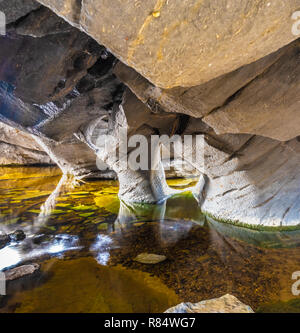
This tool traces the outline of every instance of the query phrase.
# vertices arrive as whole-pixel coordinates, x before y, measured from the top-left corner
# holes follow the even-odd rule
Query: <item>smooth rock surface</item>
[[[155,112],[157,110],[163,110],[167,112],[174,112],[188,115],[197,118],[201,118],[217,108],[225,104],[228,99],[258,76],[262,74],[279,59],[281,55],[285,53],[286,47],[276,52],[248,65],[242,67],[230,73],[221,76],[203,84],[195,86],[189,88],[181,87],[170,89],[163,89],[155,86],[132,68],[119,61],[113,71],[119,78],[123,82],[128,86],[139,99]]]
[[[246,305],[241,302],[235,297],[231,295],[227,294],[219,298],[203,301],[194,304],[192,303],[182,303],[165,311],[165,313],[254,313],[250,306]]]
[[[164,261],[167,259],[166,256],[162,255],[146,253],[142,253],[138,255],[134,260],[140,263],[147,264],[156,264]]]
[[[35,263],[36,264],[25,265],[14,268],[7,271],[5,271],[6,281],[11,281],[22,278],[23,277],[34,274],[36,272],[40,269],[40,265]]]
[[[284,54],[271,66],[261,75],[258,76],[232,97],[226,104],[204,117],[203,121],[213,128],[217,134],[232,133],[242,133],[255,134],[271,138],[282,141],[287,141],[297,137],[300,133],[300,99],[299,95],[300,87],[300,41],[298,40],[285,49]]]
[[[54,164],[50,157],[41,148],[30,134],[26,133],[0,122],[0,149],[1,153],[0,158],[0,165],[30,165],[35,164],[50,165]]]
[[[130,203],[159,203],[178,191],[171,189],[167,186],[164,167],[176,162],[179,153],[176,148],[169,149],[171,162],[166,162],[159,152],[169,150],[158,142],[152,152],[153,170],[133,170],[119,163],[130,156],[136,157],[133,146],[120,158],[114,154],[136,134],[143,135],[148,149],[142,152],[149,158],[151,136],[164,134],[181,138],[185,135],[199,136],[204,145],[197,150],[203,153],[202,160],[195,162],[194,157],[197,151],[193,145],[185,150],[185,164],[192,166],[191,174],[200,175],[198,185],[192,190],[202,210],[224,221],[276,227],[300,226],[299,128],[299,42],[291,31],[293,23],[291,14],[300,8],[300,0],[272,1],[243,0],[239,1],[183,0],[116,1],[100,0],[40,0],[74,26],[72,27],[48,9],[41,7],[9,25],[7,35],[0,37],[2,67],[0,71],[0,121],[16,129],[0,131],[0,148],[3,152],[2,163],[16,163],[29,164],[49,158],[59,166],[65,175],[88,177],[117,175],[120,185],[119,198]],[[104,145],[104,137],[122,138],[122,131],[129,135],[120,142],[113,141],[109,148]],[[116,59],[103,44],[123,61],[114,68]],[[104,172],[98,170],[101,163],[110,169]],[[94,40],[76,27],[88,33]]]
[[[132,67],[154,84],[162,88],[185,87],[195,86],[235,70],[240,67],[260,59],[286,45],[298,37],[291,33],[294,22],[291,18],[293,12],[299,10],[300,0],[273,1],[265,0],[261,1],[251,0],[231,1],[221,2],[217,0],[156,0],[142,1],[120,0],[116,1],[106,0],[85,0],[81,2],[74,0],[39,0],[39,2],[47,6],[76,26],[80,26],[87,33],[109,49],[123,62]]]

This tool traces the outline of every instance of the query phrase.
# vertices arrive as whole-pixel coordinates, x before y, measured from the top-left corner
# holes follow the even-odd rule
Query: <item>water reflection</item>
[[[300,231],[286,232],[264,232],[246,229],[218,222],[203,216],[193,195],[187,192],[173,197],[159,205],[137,205],[119,202],[117,195],[118,185],[113,181],[93,181],[75,188],[68,178],[60,178],[54,170],[31,169],[20,172],[15,170],[3,171],[0,177],[0,232],[7,233],[22,229],[28,238],[19,243],[12,243],[0,250],[0,270],[33,261],[42,263],[52,257],[57,257],[65,264],[70,260],[91,257],[108,270],[119,265],[137,271],[141,271],[155,276],[178,295],[181,301],[196,302],[203,299],[218,297],[229,292],[256,309],[263,303],[291,300],[291,274],[300,269]],[[167,260],[156,265],[146,265],[135,262],[134,258],[141,253],[153,253],[167,256]],[[172,181],[173,185],[180,187],[180,180]],[[115,288],[119,283],[115,280],[111,288]]]
[[[112,247],[113,241],[109,236],[101,234],[97,236],[96,240],[92,245],[90,249],[91,252],[93,252],[98,263],[105,266],[108,262],[110,258],[110,251]]]

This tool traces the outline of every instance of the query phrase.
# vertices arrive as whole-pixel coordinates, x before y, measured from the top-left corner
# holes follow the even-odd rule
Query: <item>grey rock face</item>
[[[168,112],[174,112],[188,115],[197,118],[201,118],[207,115],[214,110],[224,105],[228,99],[258,76],[260,75],[276,62],[285,51],[286,47],[253,63],[242,67],[231,73],[221,76],[203,84],[187,88],[185,87],[178,87],[171,89],[163,89],[154,85],[133,69],[120,62],[115,67],[114,72],[136,95],[140,99],[151,108],[156,109],[162,109]]]
[[[43,149],[36,143],[34,139],[31,135],[9,126],[3,123],[0,123],[0,149],[1,153],[0,158],[0,165],[9,165],[13,164],[22,165],[39,164],[50,165],[55,164]]]
[[[2,52],[0,56],[3,65],[0,72],[0,120],[5,123],[28,134],[11,135],[12,130],[2,132],[2,164],[57,163],[64,173],[70,173],[78,177],[91,176],[101,176],[96,164],[96,156],[91,149],[78,140],[74,135],[80,128],[84,128],[89,122],[108,114],[114,99],[118,99],[118,90],[122,84],[110,73],[115,58],[102,47],[86,35],[69,25],[46,8],[40,8],[16,23],[12,26],[5,37],[0,37],[1,48]]]
[[[165,162],[160,156],[161,144],[157,145],[152,153],[152,160],[157,169],[135,171],[123,165],[114,153],[120,150],[119,143],[113,143],[109,150],[101,142],[101,138],[109,135],[120,139],[122,131],[126,131],[129,139],[136,134],[144,135],[149,149],[152,134],[200,135],[204,143],[203,159],[197,164],[192,160],[197,151],[192,147],[186,151],[185,162],[193,167],[191,174],[201,175],[193,192],[203,210],[221,219],[266,226],[300,225],[300,179],[298,170],[300,149],[299,96],[299,42],[291,32],[292,25],[291,14],[300,7],[300,0],[278,1],[263,1],[245,0],[237,2],[160,0],[146,1],[40,0],[47,6],[79,30],[69,25],[46,8],[42,7],[10,25],[7,36],[0,38],[1,51],[0,90],[0,121],[16,129],[0,128],[0,148],[4,153],[0,162],[29,164],[35,161],[54,161],[64,173],[80,177],[117,175],[120,185],[119,197],[125,201],[156,203],[177,192],[167,186],[164,169]],[[110,49],[123,63],[116,64],[116,58],[79,29],[83,30]],[[111,169],[104,172],[98,170],[96,157]],[[173,148],[171,165],[175,165],[177,153]],[[134,149],[129,149],[123,158],[130,156]]]
[[[38,12],[33,13],[26,17],[24,21],[20,23],[21,27],[25,25],[29,22],[31,29],[29,35],[15,35],[19,30],[11,29],[6,36],[1,36],[1,50],[0,60],[2,64],[0,79],[13,87],[15,96],[25,102],[39,105],[55,101],[71,92],[79,81],[87,74],[87,69],[95,64],[101,48],[91,51],[94,46],[91,39],[87,36],[74,28],[66,32],[62,20],[50,11],[46,9],[39,9]],[[50,24],[44,37],[36,38],[30,36],[35,35],[35,31],[39,31],[46,28],[48,20]]]
[[[202,119],[215,130],[217,134],[232,133],[244,133],[260,135],[282,141],[288,141],[298,136],[300,132],[300,119],[299,115],[300,105],[299,90],[300,92],[300,62],[299,58],[300,50],[300,41],[298,40],[287,47],[280,58],[262,74],[258,76],[240,90],[225,104],[206,116]]]
[[[155,111],[158,109],[170,112],[182,113],[194,117],[203,119],[217,134],[238,133],[256,134],[282,141],[286,141],[294,138],[300,134],[300,121],[297,121],[299,109],[299,100],[298,96],[299,88],[298,80],[300,76],[296,73],[299,68],[299,42],[298,40],[279,51],[233,72],[217,78],[199,86],[187,88],[162,89],[154,86],[133,69],[119,62],[114,70],[115,74],[146,104]]]
[[[37,8],[41,5],[34,0],[0,0],[0,11],[4,12],[6,15],[6,23],[8,24],[13,22],[26,15],[33,10],[37,9]]]
[[[119,191],[119,196],[122,200],[130,202],[143,202],[154,203],[163,200],[174,192],[167,185],[160,155],[160,146],[158,145],[152,150],[150,137],[158,132],[147,122],[150,112],[145,105],[140,102],[134,95],[127,90],[121,105],[115,107],[108,123],[100,119],[91,123],[80,135],[81,140],[92,148],[100,159],[111,169],[117,174],[120,186]],[[119,151],[122,145],[127,145],[127,141],[135,134],[143,135],[148,146],[147,156],[149,164],[147,170],[133,170],[129,164],[122,162],[130,160],[129,156],[133,152],[134,148],[129,148],[126,155],[120,157],[114,153]],[[170,132],[170,114],[153,116],[152,123],[159,123],[159,128],[163,131],[167,128]],[[105,144],[105,137],[110,137],[109,144]],[[171,117],[174,121],[174,116]]]
[[[172,308],[168,309],[165,313],[254,313],[250,306],[246,305],[241,302],[235,297],[231,295],[227,294],[219,298],[203,301],[194,304],[190,303],[182,303]]]
[[[300,188],[300,175],[297,166],[300,162],[299,143],[297,139],[284,143],[261,137],[253,136],[231,154],[217,149],[206,142],[205,152],[209,157],[205,159],[205,173],[209,176],[204,192],[199,194],[199,202],[203,211],[213,214],[217,218],[234,222],[241,222],[254,225],[278,226],[300,225],[300,204],[299,200]]]

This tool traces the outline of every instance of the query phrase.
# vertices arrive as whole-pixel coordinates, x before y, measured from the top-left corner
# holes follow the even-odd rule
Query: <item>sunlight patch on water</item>
[[[79,246],[79,240],[78,236],[74,236],[61,234],[62,235],[55,236],[53,240],[49,242],[44,242],[39,245],[32,244],[30,239],[27,239],[27,243],[33,248],[30,250],[25,250],[23,244],[17,244],[6,247],[0,250],[0,270],[6,269],[14,266],[23,261],[35,259],[47,254],[54,255],[58,255],[68,251],[81,249],[82,247]]]
[[[90,251],[93,252],[98,263],[102,265],[107,265],[108,262],[110,258],[110,252],[109,252],[113,243],[113,241],[109,236],[101,234],[97,236],[95,243],[91,245]]]
[[[22,256],[20,255],[19,251],[13,248],[10,247],[6,247],[0,250],[0,271],[6,268],[16,265],[22,260]]]

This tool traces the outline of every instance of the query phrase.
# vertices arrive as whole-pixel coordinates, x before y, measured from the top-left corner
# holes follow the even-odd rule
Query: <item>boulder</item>
[[[35,273],[40,270],[40,265],[35,263],[36,264],[25,265],[21,266],[8,270],[3,273],[5,273],[6,281],[13,281]]]
[[[235,297],[229,294],[228,294],[218,298],[202,301],[198,303],[192,304],[194,303],[182,303],[165,311],[165,313],[254,313],[250,306],[246,305],[241,302]]]
[[[74,25],[80,28],[100,43],[104,45],[123,62],[133,68],[155,85],[162,88],[189,87],[198,85],[235,70],[240,67],[262,58],[288,44],[298,38],[292,32],[293,21],[291,17],[294,11],[299,10],[300,0],[274,1],[265,0],[259,2],[255,0],[228,1],[224,2],[208,0],[175,0],[171,1],[163,0],[136,1],[126,0],[119,1],[101,0],[86,0],[82,1],[70,0],[38,0],[42,4],[47,6]]]
[[[26,237],[26,235],[23,230],[17,230],[15,231],[9,235],[12,241],[17,242],[19,242],[25,239]]]
[[[11,239],[9,235],[3,234],[5,235],[0,235],[0,249],[4,248],[6,245],[10,243]]]
[[[27,21],[30,26],[30,30],[26,36],[24,30],[18,35],[18,25],[8,30],[7,36],[0,36],[1,50],[0,59],[1,65],[0,76],[0,80],[10,85],[15,97],[19,98],[24,102],[39,105],[45,104],[58,99],[72,92],[77,83],[87,74],[87,69],[93,66],[101,52],[101,47],[91,40],[88,36],[74,28],[65,31],[64,21],[47,9],[42,8],[35,12],[28,15],[20,24],[21,28],[25,26]],[[43,37],[37,38],[31,37],[39,31],[43,31],[47,27]],[[49,27],[45,24],[49,21]]]
[[[92,150],[75,137],[76,132],[85,127],[92,121],[101,117],[108,116],[114,102],[119,100],[123,85],[112,73],[112,68],[115,58],[89,37],[68,24],[49,10],[42,7],[31,13],[10,27],[7,36],[0,37],[3,65],[0,71],[0,120],[6,124],[5,131],[0,133],[1,147],[3,152],[0,164],[19,164],[54,163],[58,165],[64,173],[69,173],[79,177],[101,177],[102,173],[98,169],[96,163],[96,156]],[[15,128],[7,130],[7,125]]]
[[[230,73],[221,76],[203,84],[191,87],[178,87],[170,89],[163,89],[154,85],[132,68],[119,61],[113,71],[119,78],[123,82],[132,90],[134,94],[154,112],[158,110],[163,110],[167,112],[185,114],[195,118],[202,118],[214,110],[224,105],[228,99],[258,76],[262,74],[279,59],[281,55],[285,53],[287,47],[282,49],[248,65],[246,65]]]
[[[298,98],[299,84],[299,48],[300,42],[297,40],[279,51],[244,67],[198,86],[186,88],[161,89],[153,85],[133,69],[120,62],[115,66],[114,73],[153,111],[162,110],[172,113],[186,114],[195,118],[202,118],[217,134],[234,133],[238,134],[243,133],[260,135],[282,141],[287,141],[296,137],[300,134],[300,123],[297,118],[300,103]]]

